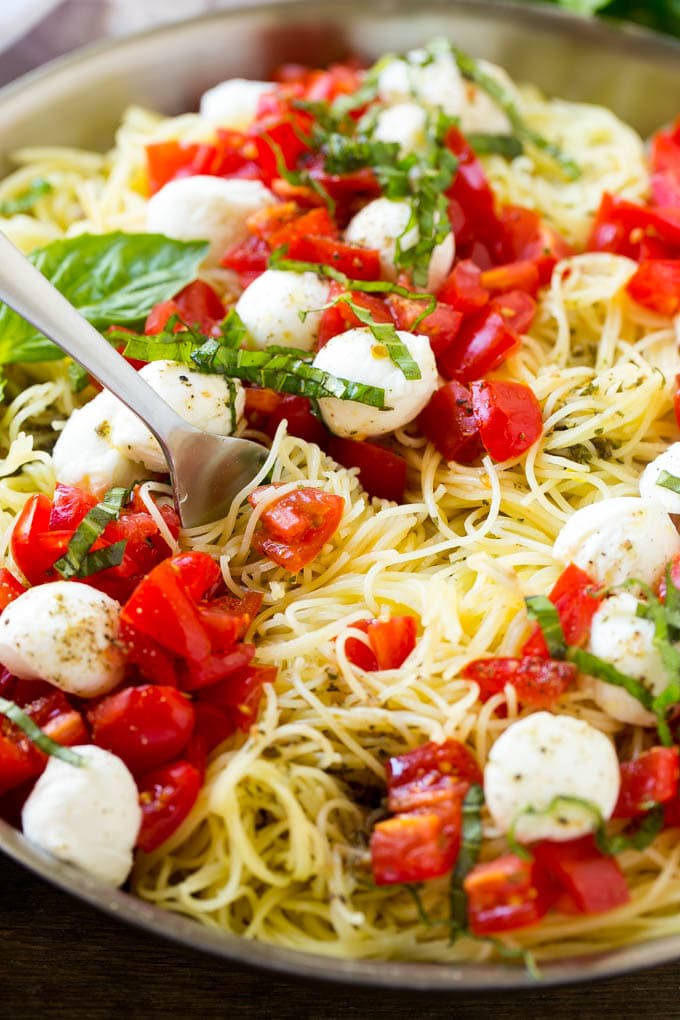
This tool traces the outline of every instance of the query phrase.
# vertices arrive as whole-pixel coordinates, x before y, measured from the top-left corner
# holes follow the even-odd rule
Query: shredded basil
[[[43,178],[36,178],[31,183],[27,189],[12,199],[8,199],[0,203],[0,216],[5,217],[9,217],[17,214],[29,212],[33,209],[39,199],[53,192],[54,186],[47,180]]]
[[[565,638],[557,609],[554,604],[545,596],[540,595],[524,598],[529,618],[538,623],[550,655],[554,659],[565,659],[567,648]]]
[[[451,47],[451,51],[462,75],[472,81],[488,95],[506,115],[516,136],[521,142],[528,143],[552,159],[567,179],[574,180],[581,176],[582,171],[576,162],[565,154],[559,147],[528,126],[512,99],[498,82],[484,71],[476,60],[455,47]]]
[[[122,560],[126,543],[122,540],[92,553],[91,548],[110,522],[117,519],[121,510],[130,501],[130,489],[117,487],[109,490],[99,504],[89,511],[76,530],[69,543],[65,555],[55,562],[54,567],[66,580],[76,577],[86,577],[107,568],[119,565]]]
[[[46,754],[59,758],[69,764],[80,767],[85,764],[84,759],[73,751],[51,739],[34,721],[30,716],[26,713],[13,701],[0,697],[0,713],[21,729],[31,742]]]
[[[595,833],[595,841],[599,850],[608,856],[613,856],[626,850],[631,849],[641,851],[651,844],[663,827],[664,821],[663,808],[658,804],[646,813],[642,819],[630,829],[616,835],[608,836],[604,822],[600,824]]]
[[[379,323],[375,321],[368,310],[352,300],[351,294],[344,294],[337,297],[331,304],[343,303],[347,304],[354,314],[370,331],[375,340],[385,347],[392,362],[400,368],[406,379],[417,380],[422,378],[421,372],[418,365],[412,357],[407,347],[399,337],[395,326],[391,323]]]
[[[674,741],[667,720],[667,712],[670,707],[680,701],[680,653],[672,641],[672,636],[677,638],[677,631],[672,620],[677,620],[677,603],[680,596],[673,582],[669,566],[666,573],[667,589],[671,596],[672,608],[670,612],[649,587],[641,582],[633,580],[627,585],[641,588],[647,599],[646,603],[639,602],[636,611],[638,617],[652,620],[654,627],[653,642],[658,651],[669,681],[663,691],[652,699],[651,708],[657,719],[657,726],[661,742],[666,746],[672,746]]]
[[[467,898],[463,887],[464,879],[478,861],[483,834],[481,812],[484,802],[484,793],[481,785],[473,784],[469,787],[462,806],[462,823],[461,846],[451,878],[449,893],[452,942],[455,933],[464,931],[467,926]]]
[[[471,133],[465,136],[476,155],[484,155],[497,154],[510,161],[523,153],[524,149],[521,141],[513,135],[480,133]]]
[[[79,393],[89,384],[90,378],[86,370],[76,362],[70,360],[67,365],[67,373],[69,384],[73,393]]]
[[[664,470],[660,472],[656,481],[656,485],[663,487],[677,494],[680,494],[680,478]]]
[[[586,673],[613,685],[621,687],[642,704],[648,710],[653,710],[653,697],[641,682],[634,678],[620,672],[611,664],[583,649],[572,647],[567,648],[567,660],[574,663],[581,672]]]

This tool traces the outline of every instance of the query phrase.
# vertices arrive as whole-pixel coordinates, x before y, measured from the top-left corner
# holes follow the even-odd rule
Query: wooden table
[[[611,981],[565,989],[540,989],[517,995],[415,995],[315,984],[244,969],[164,941],[117,922],[57,890],[0,856],[3,880],[0,896],[0,1019],[17,1017],[98,1020],[105,1018],[273,1018],[322,1018],[326,1020],[376,1018],[466,1018],[487,1016],[502,1020],[536,1017],[622,1018],[628,1017],[680,1018],[680,963]],[[57,54],[101,33],[104,7],[116,0],[65,0],[59,10],[0,60],[0,84]]]

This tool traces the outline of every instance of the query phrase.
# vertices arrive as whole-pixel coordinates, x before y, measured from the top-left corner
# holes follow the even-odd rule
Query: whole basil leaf
[[[117,232],[103,235],[83,235],[53,242],[29,254],[30,260],[81,313],[95,327],[104,329],[113,323],[130,326],[141,325],[153,306],[170,298],[196,277],[199,266],[208,248],[207,241],[180,242],[157,234],[128,234]],[[54,360],[64,357],[63,352],[6,305],[0,302],[0,364]]]

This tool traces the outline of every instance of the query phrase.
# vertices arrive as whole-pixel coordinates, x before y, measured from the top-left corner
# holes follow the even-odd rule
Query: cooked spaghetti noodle
[[[539,299],[537,316],[519,351],[505,363],[501,375],[529,384],[543,407],[544,435],[526,456],[495,465],[488,456],[477,466],[449,465],[413,426],[397,431],[393,444],[408,462],[408,501],[400,506],[366,496],[353,470],[341,469],[315,446],[279,430],[261,474],[292,488],[307,483],[344,497],[346,509],[339,530],[315,560],[294,577],[249,547],[258,517],[241,497],[226,520],[182,534],[182,545],[218,556],[226,583],[236,594],[251,588],[264,594],[263,610],[250,629],[260,663],[278,666],[277,682],[266,686],[259,718],[247,735],[232,739],[214,754],[197,804],[180,829],[157,852],[139,857],[131,884],[138,896],[215,928],[305,951],[348,957],[449,961],[489,959],[494,947],[464,935],[451,945],[446,924],[447,879],[433,879],[420,892],[428,924],[403,886],[374,886],[367,865],[368,836],[384,786],[385,760],[422,744],[451,737],[466,742],[482,766],[495,739],[523,714],[511,687],[481,704],[476,683],[459,678],[466,662],[487,655],[515,655],[529,632],[523,597],[550,590],[559,572],[551,551],[560,528],[576,509],[607,497],[636,495],[641,469],[677,438],[672,398],[678,339],[674,322],[637,306],[623,291],[636,265],[622,256],[590,252],[561,261]],[[37,177],[53,185],[31,211],[0,220],[0,227],[26,251],[60,236],[144,229],[144,146],[153,140],[209,138],[209,128],[194,114],[168,120],[134,108],[126,114],[113,150],[105,156],[67,149],[37,148],[16,153],[19,170],[0,184],[0,203],[21,193]],[[650,181],[639,138],[605,109],[545,99],[526,89],[522,102],[527,123],[579,159],[583,174],[570,183],[530,156],[485,158],[485,167],[500,201],[535,207],[569,242],[582,247],[604,191],[643,201]],[[680,846],[676,830],[666,830],[643,851],[627,850],[619,859],[633,896],[627,905],[597,917],[551,914],[538,925],[507,935],[507,945],[530,948],[539,960],[575,955],[680,931]],[[54,475],[44,437],[70,415],[74,399],[61,364],[14,369],[0,426],[0,530],[4,555],[11,521],[28,494],[52,491]],[[409,613],[420,621],[421,636],[406,665],[394,671],[366,672],[353,665],[344,648],[348,637],[366,641],[356,622],[391,613]],[[596,706],[582,689],[572,689],[559,700],[557,711],[585,720],[614,738],[622,759],[650,746],[651,732],[617,722]],[[492,859],[507,845],[487,817],[482,859]],[[219,268],[204,275],[228,296],[229,275]]]

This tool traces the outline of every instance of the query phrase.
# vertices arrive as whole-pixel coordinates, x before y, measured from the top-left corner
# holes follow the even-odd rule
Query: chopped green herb
[[[70,387],[73,393],[79,393],[90,383],[90,377],[86,370],[76,362],[70,360],[67,365],[67,373]]]
[[[595,841],[598,848],[601,852],[609,856],[613,856],[626,850],[631,849],[641,851],[651,844],[663,827],[664,821],[663,808],[658,804],[645,814],[643,818],[632,827],[616,835],[609,836],[606,831],[606,827],[603,822],[595,832]]]
[[[521,141],[513,135],[480,133],[469,133],[466,138],[476,155],[484,155],[497,154],[509,160],[516,158],[523,153],[524,149]]]
[[[556,659],[564,659],[567,649],[565,638],[557,609],[553,602],[545,596],[540,595],[524,598],[529,618],[537,622],[540,628],[551,658]]]
[[[117,519],[121,510],[130,501],[130,490],[120,487],[109,489],[99,504],[89,511],[76,530],[69,543],[65,555],[55,562],[54,567],[66,580],[76,577],[86,577],[106,568],[119,565],[122,560],[126,542],[122,540],[92,553],[91,548],[110,522]]]
[[[0,204],[0,216],[7,217],[22,213],[30,212],[33,208],[39,199],[50,193],[54,190],[54,186],[47,180],[42,178],[36,178],[27,189],[12,199],[8,199]]]
[[[483,833],[482,829],[481,812],[484,802],[483,788],[478,784],[473,784],[469,787],[462,806],[462,825],[461,848],[451,878],[449,893],[452,934],[464,931],[467,926],[467,899],[463,886],[464,879],[478,861]]]
[[[656,481],[656,485],[663,487],[677,494],[680,494],[680,478],[664,470],[660,472]]]
[[[569,647],[566,656],[568,660],[574,663],[581,672],[586,673],[613,685],[621,687],[642,704],[645,709],[652,710],[653,706],[653,699],[651,694],[639,680],[619,672],[615,667],[584,649]]]
[[[21,729],[31,742],[46,754],[59,758],[69,764],[80,767],[85,764],[84,759],[69,748],[54,741],[13,701],[0,697],[0,713]]]

